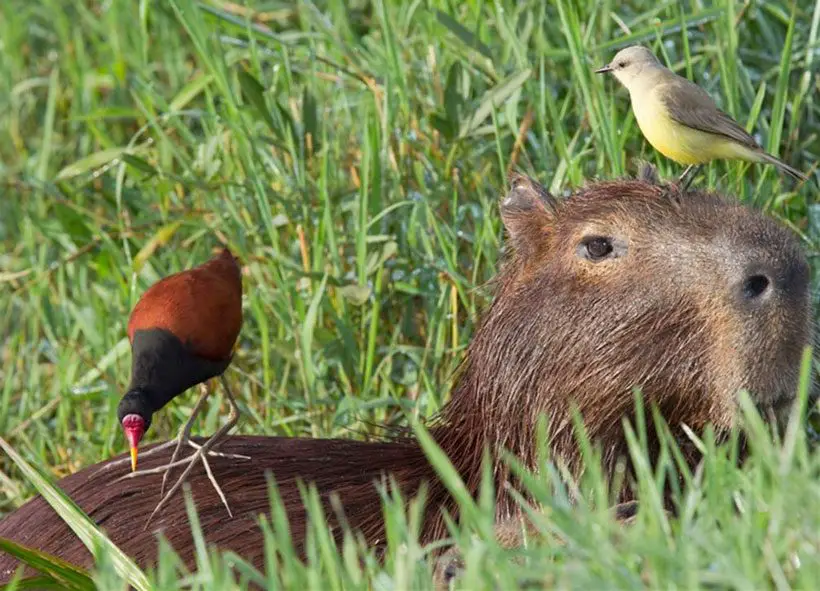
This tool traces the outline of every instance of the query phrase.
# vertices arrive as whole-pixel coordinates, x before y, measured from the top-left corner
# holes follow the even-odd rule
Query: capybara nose
[[[750,264],[745,268],[738,286],[738,296],[742,305],[751,306],[764,305],[774,298],[781,302],[792,301],[805,299],[808,295],[809,269],[804,259],[791,257],[784,260],[779,257],[763,257],[771,260],[756,261]]]
[[[772,286],[768,275],[763,273],[755,273],[746,277],[742,283],[742,296],[744,300],[749,301],[759,300],[765,298],[771,292]]]

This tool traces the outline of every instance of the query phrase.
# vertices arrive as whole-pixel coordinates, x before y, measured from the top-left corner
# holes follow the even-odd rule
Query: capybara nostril
[[[745,279],[742,286],[742,293],[744,300],[751,301],[758,300],[766,296],[770,291],[771,282],[767,276],[763,274],[753,274]]]
[[[742,306],[755,306],[765,304],[773,309],[780,309],[784,306],[790,306],[789,302],[798,302],[807,299],[809,290],[809,269],[804,257],[797,256],[793,253],[789,253],[790,248],[786,243],[770,245],[766,251],[758,254],[755,261],[744,268],[735,286],[735,293]]]

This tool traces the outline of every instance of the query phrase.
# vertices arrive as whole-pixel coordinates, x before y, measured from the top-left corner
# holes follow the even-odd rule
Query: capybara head
[[[511,177],[511,189],[500,205],[512,252],[499,276],[496,296],[472,342],[446,418],[462,435],[481,430],[481,440],[506,448],[533,465],[534,431],[539,413],[547,416],[551,447],[556,458],[576,470],[580,468],[571,410],[573,404],[581,413],[588,435],[601,444],[605,462],[613,468],[618,455],[626,455],[622,419],[634,417],[634,389],[639,387],[646,405],[656,405],[673,431],[683,424],[698,432],[708,424],[725,433],[739,418],[738,393],[746,388],[763,411],[783,414],[796,395],[801,354],[811,339],[808,263],[795,237],[788,230],[758,212],[709,191],[681,192],[674,186],[661,186],[650,167],[639,179],[593,183],[564,199],[556,199],[534,181],[520,174]],[[460,454],[481,453],[471,448]]]

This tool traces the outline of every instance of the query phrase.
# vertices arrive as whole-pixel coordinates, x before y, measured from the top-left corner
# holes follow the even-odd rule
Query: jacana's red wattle
[[[145,420],[139,415],[135,414],[129,414],[122,418],[121,424],[126,438],[131,448],[136,448],[144,435],[146,428]]]

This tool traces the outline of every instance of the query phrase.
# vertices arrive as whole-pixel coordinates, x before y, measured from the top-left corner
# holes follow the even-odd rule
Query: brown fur
[[[229,359],[242,323],[242,286],[239,266],[228,249],[224,249],[221,253],[199,266],[166,277],[151,286],[140,299],[131,314],[127,329],[129,340],[133,341],[135,331],[143,329],[165,329],[175,335],[196,355],[212,361]]]
[[[257,517],[268,512],[269,504],[267,473],[274,473],[282,500],[292,518],[291,531],[300,551],[305,518],[296,479],[305,478],[315,483],[320,491],[338,493],[349,518],[359,525],[368,539],[378,544],[383,536],[378,491],[372,482],[388,470],[401,482],[416,482],[419,476],[429,479],[432,473],[417,445],[412,442],[372,443],[348,440],[323,440],[254,436],[233,436],[220,447],[221,452],[248,454],[251,461],[216,458],[209,460],[234,513],[232,520],[216,496],[203,470],[196,470],[188,480],[201,524],[209,542],[225,550],[233,550],[257,565],[262,566],[262,540]],[[138,479],[114,482],[129,473],[130,467],[125,463],[112,469],[99,471],[107,465],[102,462],[63,479],[58,483],[109,535],[112,540],[143,566],[156,560],[156,533],[164,535],[190,567],[194,564],[194,546],[182,494],[177,494],[155,518],[146,532],[142,527],[158,501],[161,475],[142,476]],[[0,522],[0,536],[54,553],[75,564],[91,565],[91,556],[67,526],[41,497],[37,497]],[[141,463],[141,469],[151,469],[169,461],[170,451],[145,457],[146,446]],[[8,579],[13,562],[0,552],[0,582]],[[327,513],[331,520],[334,516],[328,505]],[[201,444],[204,438],[192,438]]]
[[[541,534],[534,525],[522,515],[518,515],[497,521],[494,530],[494,534],[499,547],[507,549],[521,548],[529,540],[535,539]],[[465,566],[464,560],[459,548],[454,546],[442,554],[435,562],[433,573],[433,580],[435,591],[444,591],[450,588],[451,582],[458,576]],[[611,516],[621,527],[628,527],[633,523],[637,514],[638,506],[637,500],[621,503],[610,509]],[[552,545],[561,545],[565,541],[557,536],[549,536],[548,543]]]
[[[502,524],[521,515],[518,506],[504,490],[511,474],[499,458],[502,448],[512,452],[528,467],[535,468],[535,422],[541,413],[547,417],[551,455],[576,478],[584,471],[570,419],[570,406],[579,408],[589,435],[602,447],[604,473],[609,476],[626,452],[621,420],[634,417],[632,387],[641,385],[645,401],[659,408],[693,464],[699,458],[683,437],[682,423],[699,432],[709,423],[723,434],[737,422],[736,390],[748,387],[761,408],[781,411],[794,395],[801,352],[811,339],[807,263],[795,239],[773,221],[709,192],[679,194],[675,188],[659,186],[651,169],[645,169],[641,179],[594,183],[560,202],[528,178],[516,174],[500,209],[513,250],[495,283],[497,292],[471,343],[448,404],[430,426],[432,435],[450,458],[471,492],[478,491],[483,449],[491,450],[497,495],[497,519]],[[264,471],[273,473],[286,503],[296,544],[303,542],[304,518],[295,483],[298,478],[314,482],[326,499],[331,492],[340,495],[347,520],[370,544],[379,545],[384,533],[375,481],[390,472],[407,498],[427,482],[427,506],[421,537],[425,543],[447,535],[441,509],[457,517],[457,508],[413,439],[401,436],[382,443],[261,437],[232,437],[223,446],[225,452],[251,455],[252,462],[214,461],[212,465],[236,516],[231,521],[199,468],[189,478],[207,542],[235,551],[262,568],[262,537],[253,520],[269,506]],[[193,566],[193,547],[181,494],[175,497],[143,533],[142,525],[158,499],[159,476],[114,483],[127,467],[96,473],[103,462],[62,480],[60,484],[108,533],[114,542],[144,566],[155,561],[154,531],[162,531],[189,566]],[[91,564],[86,550],[39,497],[0,522],[0,535],[52,552],[74,563]],[[622,257],[595,262],[582,258],[582,244],[591,236],[606,236],[627,247]],[[772,291],[759,298],[744,298],[743,286],[750,275],[770,275]],[[617,492],[620,502],[634,498],[628,479]],[[0,557],[0,581],[15,562]],[[165,453],[146,459],[147,468],[169,459]]]

